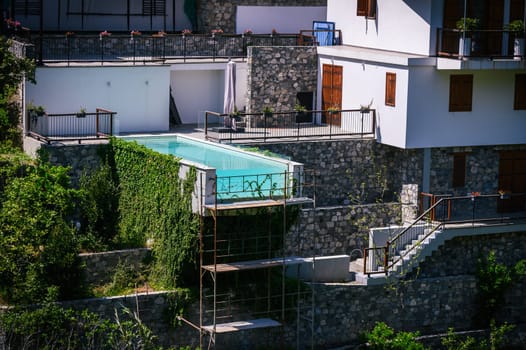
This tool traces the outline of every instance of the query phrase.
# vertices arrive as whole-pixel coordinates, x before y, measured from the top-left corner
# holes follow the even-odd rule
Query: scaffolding
[[[263,179],[271,179],[267,188],[257,187],[256,195],[243,196],[238,193],[225,200],[218,189],[218,183],[221,179],[215,178],[214,187],[215,201],[211,204],[201,203],[200,253],[200,300],[199,325],[194,325],[200,332],[200,343],[201,349],[216,347],[219,335],[236,332],[260,329],[267,334],[267,348],[284,348],[284,325],[295,320],[297,324],[297,347],[299,347],[300,322],[307,320],[313,328],[312,312],[306,316],[301,314],[307,309],[312,311],[313,295],[312,289],[300,281],[300,266],[308,260],[299,256],[287,255],[285,251],[286,234],[293,221],[292,214],[299,216],[299,208],[304,205],[314,205],[316,200],[302,196],[305,187],[311,187],[314,195],[315,181],[305,182],[306,176],[285,172],[278,174],[264,174]],[[229,339],[251,341],[245,332],[243,337]],[[259,331],[257,340],[260,345],[264,342]],[[236,182],[247,183],[252,182],[244,179]],[[275,176],[282,177],[284,181],[277,181]],[[254,186],[248,186],[250,190],[254,191]]]

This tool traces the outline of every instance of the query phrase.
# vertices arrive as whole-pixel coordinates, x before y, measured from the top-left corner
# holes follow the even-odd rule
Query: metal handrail
[[[79,143],[84,140],[107,138],[113,135],[113,119],[116,114],[116,112],[101,108],[97,108],[95,112],[83,112],[55,114],[46,114],[39,116],[32,114],[28,114],[28,135],[32,137],[46,142],[59,141],[78,141]]]
[[[323,110],[301,111],[290,111],[266,113],[261,112],[253,113],[239,113],[231,115],[207,111],[205,113],[205,137],[211,140],[232,142],[236,140],[266,141],[270,139],[292,139],[297,140],[316,137],[326,137],[330,138],[346,136],[375,138],[376,128],[376,111],[372,109],[366,111],[359,109],[332,111]],[[216,118],[215,124],[211,122],[211,116]]]
[[[477,30],[469,30],[463,31],[458,29],[446,28],[437,28],[436,53],[437,56],[455,57],[464,57],[466,56],[496,58],[519,58],[513,51],[513,44],[512,40],[518,35],[524,37],[526,33],[522,32],[516,32],[508,30],[491,29]],[[459,53],[459,43],[461,38],[468,38],[472,39],[473,47],[469,53]],[[500,46],[497,46],[493,43],[500,41]]]
[[[163,62],[172,59],[193,59],[246,58],[248,47],[253,46],[297,46],[300,35],[296,34],[203,34],[169,34],[135,35],[116,33],[110,35],[88,34],[77,34],[59,35],[55,34],[33,35],[29,41],[35,46],[35,58],[39,64],[46,62],[93,62],[117,62],[128,61],[132,63]]]
[[[383,260],[382,265],[378,263],[379,258],[372,257],[368,254],[364,254],[364,273],[368,275],[373,274],[383,273],[387,274],[398,262],[402,260],[408,255],[422,242],[439,229],[449,224],[462,224],[489,221],[496,222],[503,222],[511,218],[502,216],[486,217],[476,217],[475,207],[477,202],[486,199],[495,199],[503,201],[513,197],[520,197],[524,198],[526,194],[522,193],[492,194],[482,194],[474,192],[466,196],[446,197],[442,197],[432,205],[423,213],[416,218],[411,224],[395,234],[393,238],[388,240],[384,246],[377,246],[373,248],[366,248],[365,253],[378,250],[384,250]],[[473,211],[471,218],[467,219],[452,218],[451,203],[456,202],[462,203],[462,201],[468,201]],[[442,217],[436,218],[436,211],[443,206]],[[520,219],[523,216],[515,216]],[[414,239],[418,241],[413,244]],[[377,267],[382,267],[381,271]]]

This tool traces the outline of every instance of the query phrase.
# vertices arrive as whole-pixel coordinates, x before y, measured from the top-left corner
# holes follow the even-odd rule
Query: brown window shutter
[[[369,18],[375,18],[376,16],[376,0],[357,0],[357,16],[365,16]]]
[[[357,0],[357,16],[366,16],[367,14],[368,0]]]
[[[514,105],[514,109],[517,110],[522,110],[526,109],[526,74],[516,74],[515,77],[515,86]]]
[[[452,187],[461,187],[465,186],[466,166],[466,153],[454,153],[453,156],[453,170]]]
[[[394,73],[387,72],[386,75],[386,85],[385,100],[385,104],[389,106],[395,106],[396,86],[396,74]]]
[[[472,109],[473,80],[473,75],[450,75],[450,85],[449,108],[449,112],[456,112],[471,111]]]

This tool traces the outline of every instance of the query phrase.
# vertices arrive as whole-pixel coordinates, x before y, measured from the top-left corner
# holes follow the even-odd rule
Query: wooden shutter
[[[457,187],[461,187],[465,186],[466,166],[466,153],[454,153],[453,156],[453,170],[452,187],[456,188]]]
[[[386,83],[385,100],[385,104],[389,106],[395,106],[396,84],[396,74],[394,73],[387,72],[386,75]]]
[[[473,75],[450,75],[450,85],[449,108],[449,112],[456,112],[471,111],[472,109],[473,80]]]
[[[516,74],[515,77],[515,84],[514,105],[514,109],[517,110],[522,110],[526,109],[526,74]]]
[[[369,18],[375,18],[376,16],[376,0],[357,0],[357,16],[365,16]]]

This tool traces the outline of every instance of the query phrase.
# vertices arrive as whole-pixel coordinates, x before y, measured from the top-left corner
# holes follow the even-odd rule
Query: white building
[[[467,1],[466,16],[479,19],[479,30],[466,35],[471,36],[473,52],[465,52],[461,58],[457,50],[462,33],[454,29],[456,21],[463,17],[464,5],[462,1],[442,0],[408,1],[404,0],[329,0],[327,19],[336,23],[336,27],[342,30],[343,46],[318,47],[320,77],[318,86],[320,107],[335,103],[344,109],[371,104],[378,114],[378,142],[402,148],[416,148],[524,144],[526,140],[526,64],[523,48],[514,58],[512,34],[503,30],[506,23],[524,17],[524,0],[488,1]]]

